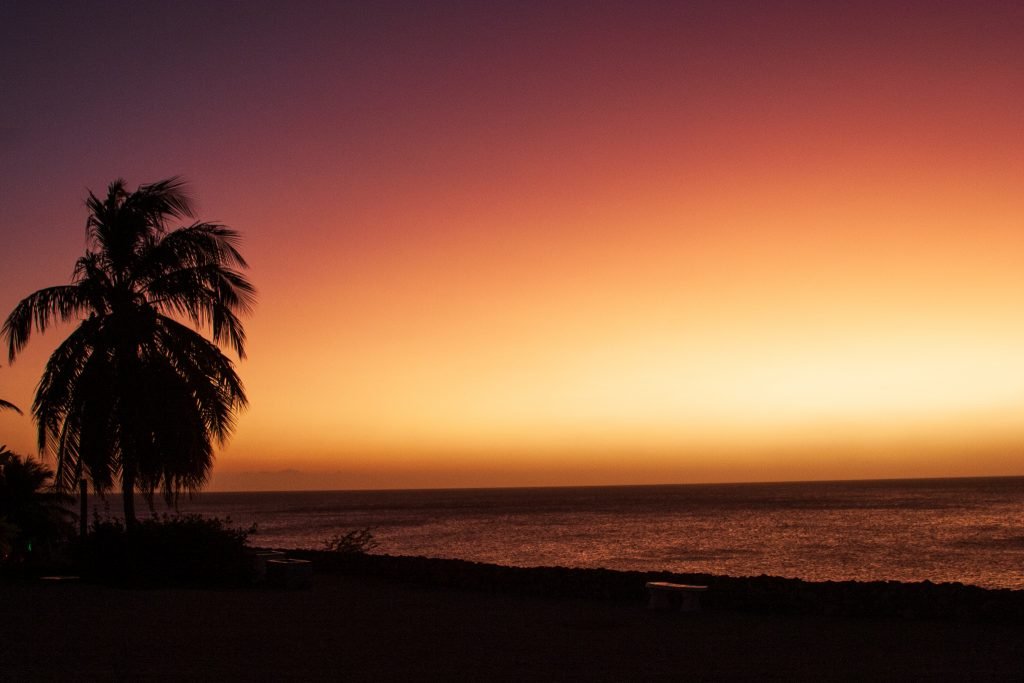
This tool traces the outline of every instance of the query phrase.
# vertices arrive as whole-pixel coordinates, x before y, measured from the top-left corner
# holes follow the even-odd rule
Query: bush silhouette
[[[74,515],[67,507],[73,499],[68,496],[54,492],[49,488],[54,472],[32,458],[22,457],[0,446],[0,563],[10,567],[16,566],[26,569],[38,569],[50,566],[57,560],[66,540],[74,533]]]
[[[248,535],[256,530],[232,527],[230,519],[208,518],[197,515],[167,515],[141,521],[127,528],[120,519],[93,519],[90,532],[79,546],[79,561],[83,578],[117,585],[238,586],[251,584],[253,570],[251,554],[246,544]]]

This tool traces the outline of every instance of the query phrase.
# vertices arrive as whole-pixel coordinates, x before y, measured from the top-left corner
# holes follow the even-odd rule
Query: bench
[[[649,582],[645,584],[649,595],[648,608],[665,611],[676,610],[683,612],[695,612],[700,610],[700,594],[707,590],[707,586],[688,585],[665,582]]]
[[[312,588],[313,566],[311,561],[297,559],[271,559],[266,561],[266,578],[268,586],[275,588],[292,590],[297,589],[308,589]]]
[[[286,559],[286,555],[283,551],[260,550],[256,550],[252,556],[253,560],[253,581],[256,583],[264,583],[267,578],[267,562],[271,560],[282,559]]]

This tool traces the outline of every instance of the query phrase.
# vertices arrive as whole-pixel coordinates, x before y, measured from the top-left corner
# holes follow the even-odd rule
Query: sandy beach
[[[1011,624],[869,618],[760,615],[713,609],[694,614],[650,612],[638,601],[516,596],[479,591],[407,584],[377,578],[318,573],[311,591],[154,589],[119,589],[84,584],[0,583],[0,680],[577,680],[1024,680],[1023,627]]]

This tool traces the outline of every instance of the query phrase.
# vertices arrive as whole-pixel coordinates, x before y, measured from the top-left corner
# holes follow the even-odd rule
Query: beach
[[[652,612],[639,600],[520,595],[320,571],[311,590],[126,589],[84,584],[31,581],[0,583],[0,680],[535,680],[1023,680],[1024,672],[1020,649],[1024,629],[1019,624],[948,619],[761,614],[710,608],[695,614]]]

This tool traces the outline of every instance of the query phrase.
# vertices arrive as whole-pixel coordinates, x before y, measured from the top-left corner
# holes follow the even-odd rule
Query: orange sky
[[[214,487],[262,489],[637,483],[1024,473],[1024,43],[1024,10],[1014,3],[865,3],[837,9],[808,1],[768,10],[752,3],[599,3],[585,8],[537,2],[486,10],[471,2],[282,11],[273,3],[229,9],[197,5],[113,14],[15,7],[0,17],[18,38],[3,48],[0,76],[13,93],[0,118],[0,195],[4,243],[0,306],[5,313],[30,290],[66,281],[83,245],[84,193],[122,175],[133,185],[180,173],[191,179],[203,218],[223,221],[243,231],[261,304],[248,325],[251,357],[240,366],[252,403],[216,467]],[[0,396],[28,408],[35,380],[58,337],[51,334],[35,340],[13,367],[0,368]],[[34,433],[29,419],[0,414],[0,442],[30,453]]]

